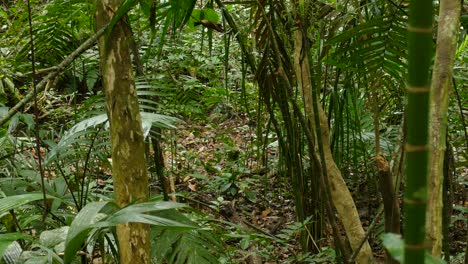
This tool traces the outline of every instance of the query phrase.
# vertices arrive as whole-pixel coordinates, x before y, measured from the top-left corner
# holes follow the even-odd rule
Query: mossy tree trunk
[[[433,4],[431,0],[411,0],[410,7],[408,33],[408,66],[407,99],[406,113],[407,117],[406,166],[405,170],[406,180],[406,187],[404,200],[405,222],[404,228],[405,250],[405,263],[417,264],[424,263],[425,242],[425,230],[427,195],[427,184],[429,152],[428,148],[429,112],[430,73],[429,69],[431,64],[433,43],[432,38]]]
[[[128,24],[121,20],[114,26],[109,35],[101,36],[98,41],[108,118],[109,118],[112,153],[112,171],[116,201],[121,208],[134,201],[142,202],[148,199],[148,174],[146,166],[141,117],[138,102],[130,54],[131,32]],[[120,263],[150,263],[150,253],[149,226],[144,224],[129,223],[116,226],[120,257]],[[95,4],[95,11],[96,31],[105,26],[111,19],[115,12],[123,1],[119,0],[97,0]]]
[[[440,0],[437,46],[432,79],[430,127],[431,163],[430,161],[429,176],[428,202],[427,209],[427,238],[430,245],[431,254],[438,257],[441,255],[442,245],[442,210],[443,206],[442,202],[444,155],[446,147],[446,141],[447,121],[446,117],[448,108],[450,88],[452,83],[452,75],[457,45],[459,20],[461,8],[461,2],[457,0]]]

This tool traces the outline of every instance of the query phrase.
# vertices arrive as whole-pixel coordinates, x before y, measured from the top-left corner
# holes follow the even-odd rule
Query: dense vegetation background
[[[409,182],[405,176],[405,155],[413,150],[408,144],[407,135],[423,136],[426,131],[407,134],[406,129],[416,122],[407,111],[407,95],[420,92],[406,86],[408,62],[412,60],[407,51],[408,3],[390,1],[222,1],[218,0],[190,1],[101,1],[116,7],[106,10],[114,15],[104,25],[94,3],[86,0],[24,1],[1,0],[0,8],[0,255],[5,263],[115,263],[122,255],[124,242],[117,237],[119,227],[128,222],[147,224],[149,258],[152,263],[373,263],[402,261],[404,248],[400,235],[411,213],[403,214]],[[441,166],[427,186],[430,198],[440,188],[440,196],[428,199],[427,245],[426,262],[467,263],[467,253],[468,115],[467,27],[468,7],[444,0],[429,9],[436,13],[434,26],[425,31],[427,48],[441,54],[440,47],[454,46],[448,66],[438,61],[427,74],[437,84],[438,64],[449,70],[445,86],[447,102],[428,101],[442,116],[442,125],[426,136],[447,142],[429,151],[442,153],[441,162],[430,160],[428,165]],[[143,128],[132,125],[142,137],[141,151],[116,159],[116,146],[131,149],[111,132],[118,125],[107,122],[117,101],[107,86],[109,79],[121,79],[135,84],[126,96],[136,95],[139,110],[134,114],[130,99],[117,107]],[[128,190],[129,199],[122,198],[118,184],[139,184],[132,175],[134,166],[149,174],[149,183],[144,182],[144,196]],[[452,26],[436,11],[445,6],[459,8]],[[103,59],[108,56],[120,68],[134,73],[112,75]],[[111,55],[123,42],[131,64]],[[133,159],[139,155],[145,158],[145,164],[134,165]],[[415,175],[426,179],[418,162]],[[428,68],[434,61],[430,51],[426,57]],[[412,188],[416,199],[422,191]],[[435,117],[429,116],[428,125],[434,124]],[[422,69],[421,60],[416,60],[416,68]],[[442,29],[456,28],[445,35]],[[432,180],[436,179],[441,185],[434,187]],[[123,171],[117,179],[117,167]]]

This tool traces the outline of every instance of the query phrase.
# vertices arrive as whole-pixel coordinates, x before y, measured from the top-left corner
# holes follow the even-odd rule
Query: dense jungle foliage
[[[468,235],[468,37],[468,5],[462,3],[455,16],[454,30],[442,33],[450,26],[438,9],[460,5],[459,1],[443,0],[439,2],[379,0],[365,1],[296,1],[274,0],[238,1],[206,0],[125,0],[121,1],[55,0],[0,0],[0,263],[122,263],[122,236],[117,230],[127,222],[147,224],[150,263],[402,263],[415,256],[424,263],[467,263]],[[113,168],[127,166],[128,177],[119,179],[129,185],[139,183],[133,178],[133,162],[115,161],[113,150],[119,139],[111,132],[112,88],[105,87],[110,80],[129,80],[134,86],[140,114],[133,116],[131,106],[116,109],[142,125],[135,130],[143,137],[145,165],[136,169],[150,172],[144,198],[127,190],[130,200],[123,205],[119,200]],[[103,53],[118,67],[126,65],[111,47],[112,43],[122,43],[132,59],[128,76],[110,76]],[[109,23],[99,29],[97,6],[101,2],[113,16]],[[447,102],[435,100],[439,73],[446,78],[444,89]],[[426,28],[420,28],[419,20],[412,20],[411,9],[428,11]],[[449,47],[454,46],[448,66],[437,60],[441,47]],[[412,94],[425,96],[426,104],[413,104]],[[419,235],[408,234],[408,223],[417,223]],[[410,67],[429,84],[419,85]],[[410,157],[419,150],[428,164]],[[124,37],[115,38],[115,30],[122,28]],[[427,51],[426,55],[414,55],[418,50]],[[440,161],[429,158],[441,153]],[[136,243],[131,235],[123,239]],[[432,140],[444,142],[434,147]],[[421,136],[428,140],[419,144]]]

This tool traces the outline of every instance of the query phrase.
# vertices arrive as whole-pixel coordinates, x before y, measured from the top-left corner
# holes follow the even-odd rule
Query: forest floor
[[[278,174],[278,156],[275,139],[271,138],[265,149],[267,161],[265,166],[257,157],[257,149],[261,147],[256,145],[256,129],[254,123],[245,115],[210,115],[205,122],[187,120],[178,130],[165,135],[166,149],[165,154],[167,169],[173,177],[176,192],[182,194],[188,203],[213,217],[229,222],[243,229],[244,234],[255,234],[253,240],[237,238],[230,241],[235,247],[243,249],[234,251],[238,263],[295,263],[301,258],[305,260],[307,256],[300,256],[300,245],[297,235],[301,225],[295,222],[294,203],[292,187],[286,178]],[[374,218],[381,203],[379,193],[364,182],[349,185],[355,199],[365,231]],[[450,241],[451,255],[460,257],[465,250],[467,233],[466,213],[455,210],[453,223],[450,228]],[[318,263],[330,263],[329,248],[333,247],[330,227],[326,227],[324,239],[314,242],[323,253],[313,258]],[[369,239],[376,258],[379,262],[384,259],[384,253],[379,236],[383,231],[383,216],[379,224],[372,232]],[[455,204],[467,209],[466,188],[455,188]],[[468,175],[467,169],[459,172]]]

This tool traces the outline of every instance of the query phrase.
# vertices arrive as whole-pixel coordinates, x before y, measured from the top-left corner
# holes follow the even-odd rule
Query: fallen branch
[[[94,45],[98,38],[102,36],[106,30],[107,26],[105,26],[88,39],[74,51],[68,56],[45,77],[36,85],[37,92],[42,92],[45,88],[48,80],[53,79],[63,72],[73,61],[85,51]],[[7,114],[0,119],[0,126],[2,126],[16,114],[21,108],[25,106],[27,102],[28,102],[34,98],[34,92],[32,89],[29,93],[24,96],[22,100],[9,110]]]

